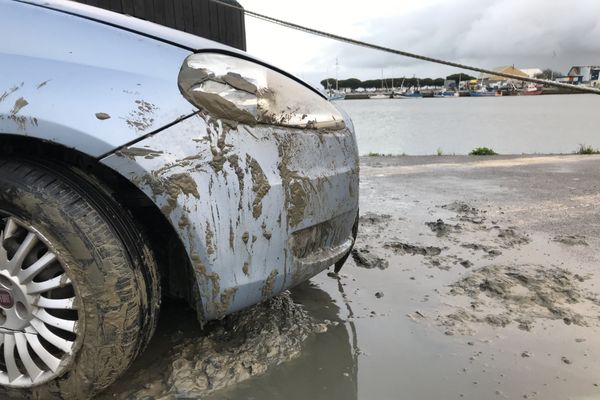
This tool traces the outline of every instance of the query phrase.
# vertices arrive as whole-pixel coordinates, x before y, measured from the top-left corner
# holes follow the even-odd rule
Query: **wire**
[[[243,7],[220,0],[208,0],[214,3],[244,12],[248,16],[307,33],[355,45],[424,61],[455,67],[460,69],[469,70],[486,74],[522,81],[535,83],[587,93],[600,94],[600,89],[596,88],[581,86],[534,78],[524,77],[516,75],[472,66],[421,55],[374,44],[322,31],[271,17],[252,11],[244,9]]]

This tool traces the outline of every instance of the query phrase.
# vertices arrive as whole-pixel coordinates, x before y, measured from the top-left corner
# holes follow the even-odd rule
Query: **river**
[[[600,95],[558,95],[475,98],[464,97],[458,98],[391,99],[371,100],[346,100],[335,102],[351,116],[355,125],[360,154],[365,155],[370,153],[420,155],[437,154],[439,149],[443,154],[467,154],[476,147],[487,146],[501,154],[572,153],[582,144],[600,147],[600,136],[598,112],[600,108]]]

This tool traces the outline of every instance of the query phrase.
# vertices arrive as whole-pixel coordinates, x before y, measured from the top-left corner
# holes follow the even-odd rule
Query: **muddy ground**
[[[179,303],[165,303],[157,336],[131,370],[100,398],[134,399],[463,399],[503,398],[572,399],[600,398],[600,254],[600,156],[473,157],[451,157],[401,157],[363,158],[361,164],[361,223],[359,239],[352,257],[338,276],[325,273],[275,299],[210,326],[201,333],[192,312]]]

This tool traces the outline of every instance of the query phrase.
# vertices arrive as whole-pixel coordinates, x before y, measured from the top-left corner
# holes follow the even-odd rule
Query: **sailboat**
[[[327,96],[329,101],[341,100],[345,99],[345,92],[339,91],[338,82],[338,71],[339,65],[337,57],[336,60],[336,72],[335,89],[328,87],[327,92]],[[329,86],[329,82],[328,81],[328,86]]]
[[[397,98],[408,98],[406,99],[423,98],[422,94],[420,90],[420,83],[418,79],[417,80],[417,86],[416,90],[415,87],[411,87],[411,88],[398,94]]]
[[[390,98],[392,97],[388,94],[385,94],[384,82],[383,75],[383,68],[381,71],[381,92],[376,94],[370,95],[370,99],[385,99]]]

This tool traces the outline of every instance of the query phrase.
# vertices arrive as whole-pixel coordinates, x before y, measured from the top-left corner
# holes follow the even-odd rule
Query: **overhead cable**
[[[580,92],[600,94],[600,88],[589,87],[564,83],[542,79],[519,76],[514,74],[491,70],[436,58],[421,55],[366,42],[334,34],[315,29],[268,16],[263,14],[248,10],[238,5],[219,0],[208,0],[214,3],[218,4],[241,11],[247,15],[255,18],[296,30],[342,42],[358,46],[377,50],[424,61],[440,64],[490,75],[503,77],[505,78],[562,88]]]

